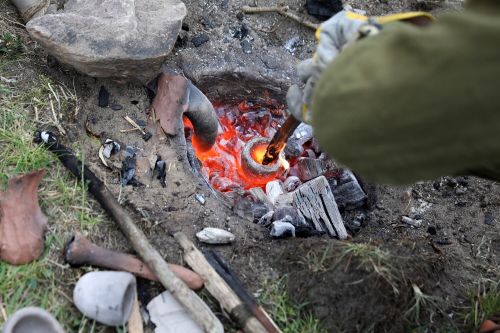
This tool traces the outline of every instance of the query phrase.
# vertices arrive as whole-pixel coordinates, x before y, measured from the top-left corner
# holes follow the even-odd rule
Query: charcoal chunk
[[[209,36],[206,34],[202,34],[193,38],[192,39],[192,43],[193,43],[195,47],[199,47],[205,43],[209,41]]]
[[[311,15],[323,21],[329,19],[330,17],[343,10],[342,0],[306,0],[306,9],[309,15]]]
[[[109,104],[109,93],[105,87],[103,86],[101,86],[99,91],[98,100],[98,106],[104,108],[108,106]]]

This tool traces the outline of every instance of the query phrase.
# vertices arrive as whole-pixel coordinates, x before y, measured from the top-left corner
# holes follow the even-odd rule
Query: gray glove
[[[306,122],[310,122],[310,108],[315,85],[323,71],[331,61],[333,61],[345,46],[356,40],[361,36],[372,34],[378,31],[368,18],[353,12],[344,10],[338,13],[328,20],[321,24],[316,33],[318,44],[313,58],[307,59],[301,62],[297,67],[298,76],[305,85],[301,90],[296,84],[290,87],[287,94],[287,102],[289,110],[296,119]]]

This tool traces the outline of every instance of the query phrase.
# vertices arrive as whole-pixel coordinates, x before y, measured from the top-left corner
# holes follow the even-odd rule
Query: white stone
[[[231,243],[235,240],[235,236],[231,232],[221,229],[217,228],[207,227],[201,231],[196,234],[197,239],[203,243],[212,244],[227,244]]]

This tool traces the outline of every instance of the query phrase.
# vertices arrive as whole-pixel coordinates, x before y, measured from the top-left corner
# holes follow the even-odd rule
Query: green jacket
[[[312,123],[321,147],[340,163],[344,164],[373,182],[398,184],[431,179],[446,175],[475,174],[500,180],[500,1],[488,1],[488,6],[442,16],[439,21],[427,28],[420,28],[402,23],[389,24],[378,35],[364,39],[346,48],[326,69],[316,87],[313,100]]]

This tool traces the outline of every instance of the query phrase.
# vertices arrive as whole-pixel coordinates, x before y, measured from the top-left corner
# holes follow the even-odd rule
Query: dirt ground
[[[186,143],[180,139],[164,138],[160,141],[144,142],[137,132],[119,132],[130,127],[123,118],[127,115],[136,120],[147,121],[146,112],[151,99],[141,84],[122,84],[86,77],[55,64],[43,65],[47,55],[38,47],[38,64],[21,69],[27,73],[41,73],[75,88],[79,101],[79,114],[65,114],[63,126],[69,134],[62,140],[85,156],[86,162],[137,219],[140,226],[155,247],[170,261],[180,263],[182,259],[179,248],[169,233],[180,229],[191,238],[204,227],[219,227],[232,231],[238,239],[234,244],[215,248],[231,265],[252,292],[257,293],[270,283],[288,275],[288,295],[319,319],[328,332],[400,332],[413,330],[425,332],[468,331],[461,314],[469,305],[468,293],[483,279],[500,280],[500,184],[470,176],[445,178],[400,188],[366,184],[365,188],[370,198],[368,206],[363,209],[367,217],[360,232],[347,242],[339,242],[326,236],[278,240],[269,238],[267,230],[241,217],[222,203],[192,171],[184,152]],[[250,0],[227,0],[207,1],[187,0],[188,15],[185,20],[185,40],[179,42],[166,63],[168,67],[184,74],[208,90],[206,82],[202,83],[197,71],[208,63],[206,72],[236,68],[243,73],[262,66],[261,80],[269,77],[274,80],[277,94],[283,96],[288,82],[294,81],[293,66],[300,60],[311,56],[314,50],[314,37],[312,31],[275,14],[238,16],[241,6],[255,3]],[[98,158],[99,140],[88,135],[85,128],[86,123],[97,133],[137,149],[138,155],[147,159],[160,150],[168,165],[165,189],[155,181],[136,187],[119,185],[119,171],[105,168]],[[442,11],[459,9],[460,1],[371,0],[346,2],[356,8],[364,9],[372,15],[408,10],[429,10],[439,15]],[[105,223],[99,233],[88,235],[97,244],[117,249],[131,250],[121,233],[110,223]],[[109,90],[112,102],[124,107],[120,110],[105,109],[97,107],[97,97],[101,85]],[[233,37],[235,31],[241,28],[243,22],[248,28],[252,54],[242,52],[241,40]],[[414,209],[424,222],[418,229],[401,223],[401,216],[409,214]],[[285,43],[295,35],[302,41],[292,55],[284,49]],[[263,55],[279,51],[284,63],[276,67]],[[302,0],[285,1],[301,15],[306,15]],[[211,40],[198,47],[193,46],[192,39],[206,33]],[[142,283],[144,301],[151,297],[148,284]],[[222,65],[217,59],[222,53],[232,58]],[[201,206],[194,194],[203,194],[207,202]],[[275,4],[271,1],[254,1],[261,6]],[[484,219],[491,214],[496,220],[488,225]],[[430,296],[421,301],[416,290]],[[12,12],[12,7],[6,4],[1,10]],[[345,214],[346,220],[353,219],[353,214]],[[423,308],[414,310],[415,301]],[[200,248],[213,248],[199,243]],[[345,244],[361,245],[352,248]]]

